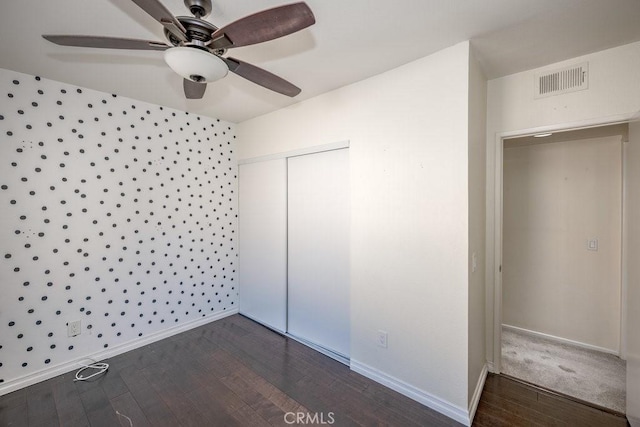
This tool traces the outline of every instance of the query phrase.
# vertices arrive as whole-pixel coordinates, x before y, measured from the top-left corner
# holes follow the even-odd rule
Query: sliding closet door
[[[274,160],[240,165],[239,172],[239,311],[245,315],[282,332],[286,332],[287,255],[287,195],[287,170],[286,159]]]
[[[349,356],[349,298],[349,162],[347,149],[338,150],[288,158],[288,333],[344,356]]]

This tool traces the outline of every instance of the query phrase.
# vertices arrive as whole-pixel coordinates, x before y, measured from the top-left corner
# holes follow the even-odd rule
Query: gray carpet
[[[586,349],[510,330],[503,329],[502,342],[502,372],[519,379],[623,413],[626,407],[626,362],[613,355]]]

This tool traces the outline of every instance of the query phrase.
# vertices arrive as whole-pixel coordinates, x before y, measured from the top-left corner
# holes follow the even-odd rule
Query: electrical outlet
[[[377,335],[377,345],[381,347],[386,348],[388,347],[388,333],[384,331],[380,330],[378,330]]]
[[[81,334],[81,322],[82,321],[78,320],[76,321],[72,321],[67,323],[68,338],[69,337],[73,337]]]

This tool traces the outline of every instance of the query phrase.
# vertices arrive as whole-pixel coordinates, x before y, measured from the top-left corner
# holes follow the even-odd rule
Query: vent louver
[[[588,89],[588,62],[550,72],[541,73],[535,76],[535,98],[540,98]]]

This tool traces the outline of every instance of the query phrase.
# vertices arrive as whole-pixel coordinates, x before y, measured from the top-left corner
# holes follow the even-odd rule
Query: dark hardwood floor
[[[579,403],[575,401],[522,383],[499,375],[488,374],[474,421],[474,426],[561,426],[601,427],[608,426],[623,427],[628,426],[626,418]]]
[[[301,421],[338,426],[452,426],[458,423],[403,396],[353,372],[349,368],[294,341],[283,337],[239,315],[235,315],[107,360],[111,367],[106,374],[91,382],[72,382],[75,371],[0,397],[0,426],[125,426],[291,426],[297,413],[310,415]],[[481,426],[554,425],[607,426],[627,425],[623,419],[536,390],[502,377],[489,375],[473,425]]]

